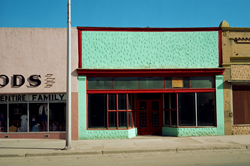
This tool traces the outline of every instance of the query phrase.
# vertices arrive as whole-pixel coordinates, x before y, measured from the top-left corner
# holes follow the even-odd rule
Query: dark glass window
[[[114,89],[139,89],[139,78],[137,77],[114,77]]]
[[[117,121],[115,120],[117,120],[117,116],[115,115],[118,113],[114,112],[108,112],[109,116],[109,129],[116,129],[117,125]]]
[[[88,77],[88,89],[113,89],[113,78],[111,77]]]
[[[165,126],[169,126],[169,119],[170,121],[169,115],[169,111],[164,111],[164,124]]]
[[[179,126],[194,126],[196,125],[195,114],[195,93],[179,93],[178,96],[178,110],[179,122]]]
[[[171,89],[172,87],[172,78],[170,77],[165,77],[165,85],[166,83],[165,88],[167,89]]]
[[[133,101],[133,95],[129,94],[128,97],[128,110],[134,109],[133,108],[133,103],[132,105]]]
[[[129,127],[131,127],[131,118],[132,114],[131,116],[132,112],[128,112],[128,116],[129,120],[128,118],[129,122]]]
[[[137,95],[138,100],[152,100],[157,99],[155,100],[160,99],[161,99],[161,94],[159,93],[141,93]]]
[[[177,111],[172,111],[170,112],[171,116],[171,126],[177,126]]]
[[[169,94],[167,93],[165,94],[164,95],[164,109],[170,109],[169,104]]]
[[[140,77],[140,89],[164,89],[164,77]]]
[[[109,106],[108,104],[109,110],[116,110],[116,94],[109,94],[108,98],[109,100]]]
[[[7,104],[0,104],[0,132],[7,132]]]
[[[214,101],[214,93],[197,93],[197,107],[198,105],[197,112],[197,118],[198,126],[214,126],[215,124],[215,113],[214,108],[215,110]]]
[[[28,128],[28,124],[27,109],[27,103],[23,104],[9,104],[9,132],[27,132]],[[42,131],[47,131],[46,128]]]
[[[88,97],[88,127],[91,128],[106,128],[107,124],[107,108],[106,103],[107,105],[107,99],[106,94],[89,94]]]
[[[126,94],[118,94],[118,110],[126,110],[127,109],[126,104]]]
[[[170,93],[170,102],[171,104],[170,109],[176,109],[176,93]]]
[[[47,116],[48,114],[47,103],[30,103],[29,106],[29,131],[32,132],[42,132],[47,131]],[[51,116],[53,115],[50,115],[49,119],[51,119]]]
[[[119,128],[127,128],[127,112],[118,112],[118,118]]]
[[[189,77],[183,77],[183,88],[189,88]]]
[[[190,77],[191,83],[191,88],[214,88],[214,77],[210,76],[211,77]]]
[[[50,103],[49,106],[49,126],[50,124],[49,130],[52,131],[66,131],[66,104],[64,103]]]

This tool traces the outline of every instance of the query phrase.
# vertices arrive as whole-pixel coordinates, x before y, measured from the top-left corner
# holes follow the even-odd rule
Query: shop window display
[[[33,95],[8,95],[0,96],[2,100],[0,102],[0,132],[47,132],[62,131],[66,131],[66,107],[65,98],[66,98],[65,94],[31,94]],[[21,98],[17,97],[21,96]]]
[[[66,131],[66,104],[60,103],[50,103],[49,106],[49,131]]]
[[[27,103],[23,104],[21,103],[19,104],[10,104],[9,107],[9,132],[27,132],[28,125],[27,108]]]
[[[7,104],[0,104],[0,132],[7,132]]]

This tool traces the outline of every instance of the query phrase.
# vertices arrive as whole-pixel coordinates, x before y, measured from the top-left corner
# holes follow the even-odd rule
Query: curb
[[[174,152],[189,151],[193,151],[212,150],[230,150],[234,149],[243,150],[249,150],[250,145],[238,145],[234,146],[228,146],[210,147],[200,147],[188,148],[190,147],[184,148],[175,148],[161,149],[157,149],[147,150],[149,149],[141,150],[129,150],[113,151],[115,150],[107,151],[89,152],[72,152],[74,151],[68,152],[42,153],[35,153],[17,154],[0,154],[0,158],[11,157],[32,157],[51,156],[59,156],[78,155],[100,155],[117,154],[121,154],[140,153],[145,153],[164,152]]]

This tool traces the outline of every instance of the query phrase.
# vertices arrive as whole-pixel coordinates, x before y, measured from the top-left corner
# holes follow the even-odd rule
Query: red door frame
[[[161,98],[159,99],[140,100],[138,100],[136,98],[136,121],[137,131],[138,135],[158,135],[162,134],[161,131],[161,129],[163,125],[163,93],[161,93]],[[147,106],[147,108],[145,112],[147,112],[147,127],[145,128],[141,128],[140,125],[140,108],[139,104],[141,101],[145,101]],[[159,103],[159,108],[158,112],[159,114],[158,119],[159,117],[158,126],[159,127],[152,127],[152,114],[150,113],[154,112],[152,110],[152,101],[158,101]]]

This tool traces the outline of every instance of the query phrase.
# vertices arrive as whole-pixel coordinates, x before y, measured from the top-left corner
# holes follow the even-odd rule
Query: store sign
[[[0,74],[0,88],[2,88],[9,84],[9,82],[11,82],[12,87],[15,88],[17,88],[23,86],[25,82],[25,77],[19,74],[17,75],[13,75],[10,81],[10,78],[7,76],[2,74],[1,76]],[[27,82],[27,87],[32,88],[33,88],[37,87],[41,85],[41,75],[32,75],[28,77]],[[50,88],[54,82],[54,79],[56,78],[52,78],[50,77],[54,74],[48,74],[44,77],[48,77],[45,80],[46,88]]]
[[[48,101],[66,101],[66,94],[35,94],[27,95],[19,94],[21,95],[17,94],[19,95],[0,95],[0,102],[27,102],[27,101],[31,102],[35,101],[39,102]]]

